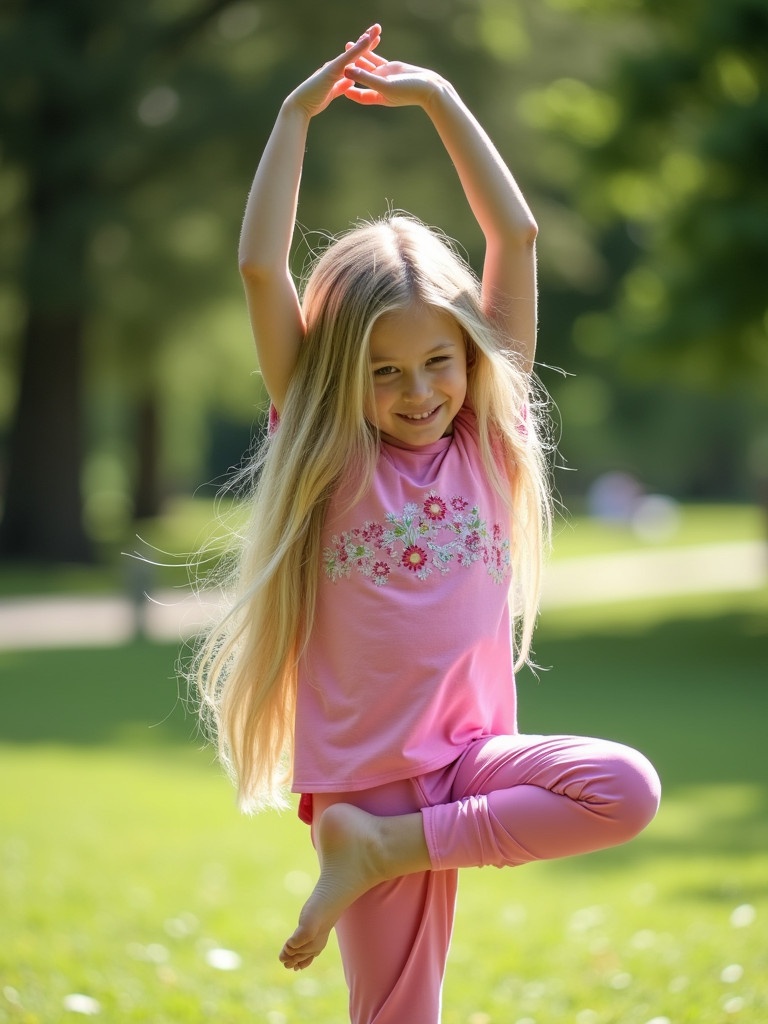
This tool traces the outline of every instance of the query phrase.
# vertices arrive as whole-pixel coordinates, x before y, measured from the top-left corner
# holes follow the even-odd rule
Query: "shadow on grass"
[[[559,633],[545,621],[539,633],[536,654],[540,665],[553,666],[536,680],[526,671],[519,679],[520,730],[530,733],[569,733],[604,736],[637,746],[655,762],[667,791],[677,786],[768,782],[765,756],[767,629],[766,623],[755,614],[733,614],[712,618],[679,619],[640,630],[592,628],[577,634]],[[0,742],[77,744],[138,743],[173,745],[199,743],[196,719],[185,704],[186,686],[176,677],[176,647],[139,642],[113,649],[6,652],[0,654],[0,685],[1,691]]]
[[[176,676],[177,646],[137,642],[117,648],[73,649],[8,652],[0,653],[0,687],[3,711],[0,717],[0,743],[52,743],[78,745],[121,744],[158,746],[199,743],[196,718],[186,705],[186,685]]]
[[[597,735],[628,743],[646,753],[656,766],[666,787],[718,783],[768,783],[765,755],[765,724],[768,719],[768,622],[754,614],[733,614],[711,618],[677,619],[639,631],[594,629],[579,635],[559,635],[542,625],[536,650],[539,665],[553,666],[536,680],[527,671],[518,681],[521,731]]]

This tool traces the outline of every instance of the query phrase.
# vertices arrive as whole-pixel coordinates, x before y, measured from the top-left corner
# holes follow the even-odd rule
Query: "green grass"
[[[652,542],[646,541],[627,524],[604,522],[584,516],[558,518],[554,528],[553,558],[579,557],[632,550],[641,550],[764,539],[766,535],[765,512],[755,505],[702,504],[680,506],[677,511],[678,519],[667,532],[663,532]]]
[[[291,814],[242,818],[235,810],[231,789],[200,742],[179,698],[173,647],[140,643],[116,649],[0,653],[0,777],[3,781],[0,834],[0,1023],[65,1024],[78,1018],[63,1008],[65,996],[79,992],[98,1000],[102,1022],[196,1024],[200,1021],[335,1024],[345,1021],[345,990],[335,946],[303,975],[286,974],[275,958],[315,873],[307,829]],[[677,602],[676,618],[607,620],[599,612],[577,629],[551,616],[542,624],[536,654],[551,671],[519,678],[522,730],[595,733],[637,745],[654,759],[666,788],[661,813],[647,831],[630,845],[599,854],[511,870],[464,871],[445,996],[444,1024],[640,1024],[665,1019],[674,1024],[763,1024],[768,1018],[768,778],[765,756],[767,618],[763,594],[706,609]],[[241,966],[226,972],[210,964],[211,949],[236,951]]]

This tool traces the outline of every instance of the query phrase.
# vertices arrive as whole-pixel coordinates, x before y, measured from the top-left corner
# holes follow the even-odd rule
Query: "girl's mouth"
[[[400,417],[411,423],[421,423],[430,420],[439,409],[441,407],[439,406],[425,412],[416,414],[399,414]]]

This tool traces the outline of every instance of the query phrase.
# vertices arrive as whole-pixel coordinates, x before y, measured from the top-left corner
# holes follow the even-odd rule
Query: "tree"
[[[644,0],[622,4],[593,0],[550,0],[551,5],[582,13],[581,33],[597,44],[604,57],[595,71],[582,75],[565,72],[524,96],[524,114],[547,141],[544,172],[561,197],[589,225],[588,254],[597,270],[594,292],[563,296],[572,311],[573,379],[563,386],[560,405],[569,424],[567,436],[581,448],[579,464],[585,480],[617,465],[680,497],[755,496],[755,475],[768,479],[768,436],[764,431],[768,353],[764,268],[768,262],[768,187],[763,170],[768,160],[768,8],[764,0]]]
[[[80,483],[84,438],[84,357],[87,328],[96,303],[91,260],[93,243],[101,228],[124,219],[126,203],[168,158],[169,146],[191,153],[200,135],[189,121],[173,133],[154,136],[146,129],[173,118],[176,99],[172,89],[146,85],[159,64],[172,69],[185,49],[228,4],[225,0],[193,0],[170,20],[157,9],[120,2],[107,5],[81,0],[62,5],[53,0],[13,4],[2,16],[0,44],[1,126],[5,140],[4,171],[20,180],[23,201],[13,213],[22,241],[17,245],[16,280],[25,316],[19,342],[19,382],[16,409],[9,435],[4,511],[0,532],[0,557],[57,561],[88,561],[93,555],[83,521]]]
[[[621,62],[607,88],[617,106],[614,129],[604,145],[592,152],[588,172],[592,177],[590,204],[597,215],[611,214],[624,220],[634,241],[634,255],[616,289],[616,318],[636,343],[635,367],[651,364],[694,385],[719,388],[729,384],[752,390],[768,369],[768,355],[764,269],[768,263],[768,184],[764,170],[768,163],[768,6],[764,0],[666,0],[645,0],[645,23],[654,41]]]
[[[196,313],[238,284],[235,269],[236,233],[247,182],[280,100],[313,61],[339,46],[350,28],[345,12],[303,0],[292,6],[219,0],[188,0],[172,6],[89,0],[17,0],[0,15],[0,124],[5,142],[2,173],[19,184],[17,198],[4,218],[17,242],[4,252],[23,319],[17,338],[18,391],[7,443],[4,514],[0,526],[0,558],[79,562],[93,557],[84,523],[81,484],[88,404],[86,377],[109,349],[138,424],[134,509],[143,515],[157,510],[163,362],[163,350],[175,324],[193,321]],[[327,214],[329,188],[342,164],[331,143],[309,154],[307,176],[310,212],[313,180]],[[459,38],[429,9],[430,29],[411,51],[443,46],[443,59],[480,52]],[[473,17],[467,0],[452,0],[453,16]],[[325,216],[315,222],[324,227],[342,226]],[[347,196],[360,187],[352,170]],[[374,114],[361,135],[376,133]],[[390,19],[406,22],[405,6]]]

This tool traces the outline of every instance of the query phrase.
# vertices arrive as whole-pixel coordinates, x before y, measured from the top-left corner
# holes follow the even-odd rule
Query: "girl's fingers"
[[[386,101],[380,93],[371,88],[359,89],[351,88],[344,94],[347,98],[361,105],[385,105]]]
[[[383,82],[382,77],[376,74],[374,70],[368,70],[362,67],[358,64],[346,68],[344,73],[346,78],[350,79],[356,84],[362,85],[372,89],[378,88]]]
[[[371,50],[364,58],[358,58],[358,64],[364,61],[370,64],[372,68],[381,67],[389,63],[387,60]],[[347,43],[346,46],[347,52],[355,44]]]
[[[367,58],[376,66],[382,66],[388,63],[387,60],[377,53],[371,52]]]
[[[342,78],[333,85],[330,95],[331,100],[335,99],[344,94],[348,93],[354,87],[354,83],[349,78]]]
[[[378,88],[382,83],[382,79],[373,73],[356,66],[345,69],[345,76],[350,82],[366,87],[361,89],[352,89],[345,93],[348,98],[362,105],[382,104],[386,102]]]
[[[339,66],[343,67],[351,59],[355,59],[360,54],[364,53],[371,44],[371,40],[366,33],[353,44],[346,44],[344,53],[339,55],[330,61],[329,65],[334,67]]]
[[[373,72],[377,66],[372,62],[364,56],[359,56],[354,64],[359,68],[366,71]]]

